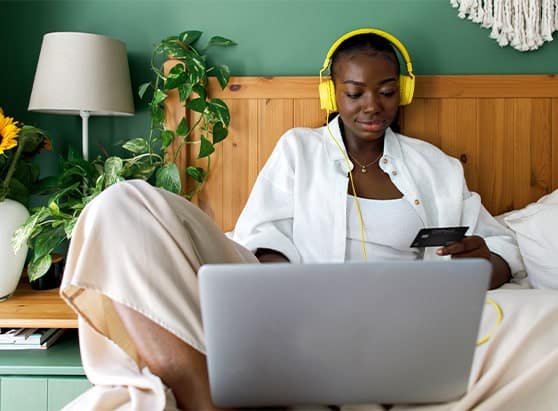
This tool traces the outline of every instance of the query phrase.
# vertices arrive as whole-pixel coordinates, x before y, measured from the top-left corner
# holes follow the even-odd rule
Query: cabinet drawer
[[[35,377],[2,377],[0,381],[0,411],[47,411],[47,378]]]
[[[35,376],[26,377],[14,376],[9,376],[0,378],[0,411],[58,411],[74,399],[91,387],[91,385],[85,377],[69,377],[57,376],[52,378]]]
[[[48,384],[47,391],[48,395],[47,402],[47,411],[58,411],[74,399],[91,387],[90,383],[86,378],[66,377],[56,377],[54,378],[48,378]]]

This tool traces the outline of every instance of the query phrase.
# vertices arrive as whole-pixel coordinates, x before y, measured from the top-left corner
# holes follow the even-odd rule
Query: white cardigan
[[[347,221],[346,197],[349,180],[347,170],[353,167],[349,160],[349,165],[330,135],[327,126],[315,129],[297,128],[287,131],[280,139],[258,177],[246,204],[231,235],[232,239],[253,251],[260,247],[281,251],[292,263],[327,262],[343,262],[345,256]],[[461,164],[457,159],[449,156],[430,143],[398,134],[388,129],[385,136],[384,152],[379,164],[382,170],[388,174],[394,184],[412,204],[426,227],[469,225],[468,235],[477,234],[485,239],[491,251],[500,255],[507,261],[513,273],[524,269],[517,245],[511,232],[496,221],[481,204],[480,195],[468,190]],[[338,117],[330,122],[329,129],[343,150],[345,150],[339,127]],[[435,248],[427,248],[423,258],[440,258],[435,253]]]

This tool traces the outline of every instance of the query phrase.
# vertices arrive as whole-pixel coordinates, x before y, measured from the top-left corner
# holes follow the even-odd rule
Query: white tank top
[[[368,199],[358,197],[363,219],[365,235],[365,244],[367,256],[367,261],[378,260],[410,260],[417,259],[419,255],[419,250],[409,247],[419,229],[424,227],[422,221],[409,202],[403,198],[390,200],[380,200]],[[359,218],[353,195],[347,195],[347,236],[345,261],[363,261]]]

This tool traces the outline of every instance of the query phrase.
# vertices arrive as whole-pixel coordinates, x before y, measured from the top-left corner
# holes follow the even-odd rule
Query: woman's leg
[[[477,347],[470,376],[468,392],[458,401],[443,404],[416,406],[395,406],[392,411],[501,411],[539,411],[556,410],[558,402],[558,315],[558,290],[513,290],[499,289],[488,292],[488,296],[500,306],[503,314],[503,321],[497,326],[497,312],[491,305],[485,305],[479,336],[487,336],[496,327],[493,335],[486,343]]]
[[[119,400],[118,404],[129,402],[134,409],[174,409],[161,381],[171,390],[180,408],[213,409],[209,397],[204,344],[196,273],[203,263],[258,262],[238,252],[236,247],[204,213],[189,202],[180,197],[140,181],[119,183],[104,191],[82,213],[74,231],[67,259],[61,294],[80,316],[80,344],[84,368],[91,382],[99,386],[95,391],[95,409],[103,409],[103,392]],[[75,409],[94,409],[80,404]],[[114,386],[122,388],[117,396],[114,391]]]
[[[175,397],[177,405],[181,410],[218,410],[211,401],[210,397],[206,359],[204,355],[160,326],[127,306],[118,303],[114,303],[115,308],[128,334],[133,341],[141,341],[141,344],[136,344],[136,349],[142,362],[171,389]]]

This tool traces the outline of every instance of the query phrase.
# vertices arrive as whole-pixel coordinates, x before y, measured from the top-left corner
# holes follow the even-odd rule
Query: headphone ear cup
[[[329,80],[322,81],[319,85],[319,89],[320,103],[321,108],[330,112],[336,112],[337,108],[335,96],[335,89],[333,81],[329,79]]]
[[[406,75],[400,75],[399,79],[400,97],[400,105],[402,106],[407,105],[411,103],[413,98],[415,81],[414,77]]]

